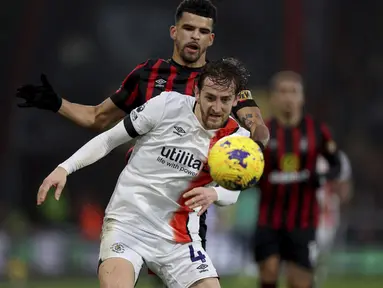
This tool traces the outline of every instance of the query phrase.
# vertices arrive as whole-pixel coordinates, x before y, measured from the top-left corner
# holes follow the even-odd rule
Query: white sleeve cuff
[[[219,206],[226,206],[234,204],[237,202],[240,192],[241,191],[234,191],[228,190],[220,186],[216,186],[218,187],[213,187],[217,193],[217,201],[215,201],[215,204]]]

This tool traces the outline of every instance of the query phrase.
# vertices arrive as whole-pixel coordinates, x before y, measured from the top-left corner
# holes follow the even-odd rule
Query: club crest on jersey
[[[133,112],[132,110],[130,115],[131,115],[132,122],[133,121],[135,121],[138,117],[137,112],[133,110]]]
[[[114,243],[110,248],[113,252],[121,254],[122,253],[125,251],[124,245],[121,243]]]
[[[280,164],[281,170],[285,172],[294,172],[298,171],[300,167],[299,158],[293,153],[286,153],[281,157]]]

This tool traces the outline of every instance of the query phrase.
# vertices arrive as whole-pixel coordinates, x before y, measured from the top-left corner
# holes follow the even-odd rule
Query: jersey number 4
[[[197,251],[196,256],[195,253],[194,249],[192,245],[189,245],[190,257],[191,261],[194,262],[201,260],[202,263],[206,262],[206,257],[201,251]]]

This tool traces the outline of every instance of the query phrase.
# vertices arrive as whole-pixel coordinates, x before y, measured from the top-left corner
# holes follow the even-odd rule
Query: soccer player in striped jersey
[[[220,139],[229,135],[240,135],[249,136],[249,132],[243,128],[230,116],[232,107],[238,100],[238,94],[247,82],[247,72],[240,63],[231,59],[209,62],[203,69],[197,86],[195,98],[176,92],[164,92],[134,110],[114,127],[92,139],[67,160],[61,164],[42,182],[36,199],[39,205],[43,203],[50,188],[56,186],[55,196],[58,200],[68,175],[95,162],[108,154],[114,148],[137,137],[136,144],[129,161],[121,173],[110,201],[106,210],[101,240],[99,276],[101,288],[133,288],[144,263],[163,280],[168,288],[216,288],[220,287],[216,270],[202,245],[199,235],[199,217],[211,204],[226,205],[235,203],[239,195],[239,191],[229,191],[221,187],[217,187],[210,176],[207,161],[209,149]],[[223,194],[227,194],[231,201],[225,203],[221,200]]]
[[[339,175],[340,163],[336,146],[326,125],[315,120],[310,115],[303,112],[304,98],[303,83],[300,75],[290,71],[283,71],[276,74],[271,80],[270,103],[274,116],[267,122],[267,126],[270,130],[270,143],[264,152],[265,156],[265,170],[260,182],[261,195],[258,222],[255,234],[255,256],[260,272],[260,288],[276,288],[281,262],[286,262],[287,281],[290,287],[312,288],[313,276],[312,270],[315,264],[316,252],[316,228],[318,223],[319,211],[316,195],[317,188],[316,165],[318,155],[324,155],[330,166],[329,172],[325,175],[327,180],[336,179]]]

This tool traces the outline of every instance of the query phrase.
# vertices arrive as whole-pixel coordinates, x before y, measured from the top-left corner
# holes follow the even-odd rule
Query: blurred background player
[[[273,117],[267,121],[267,126],[270,130],[270,142],[265,151],[265,170],[260,182],[261,195],[258,221],[255,236],[255,257],[259,267],[259,287],[266,288],[276,288],[282,260],[285,264],[288,287],[311,288],[313,283],[313,270],[317,253],[316,240],[316,228],[318,223],[319,211],[316,195],[317,186],[316,171],[316,163],[318,155],[323,155],[329,163],[330,169],[325,176],[327,180],[336,179],[340,171],[340,163],[336,146],[326,126],[322,123],[316,121],[303,111],[304,101],[303,83],[300,75],[290,71],[282,71],[272,77],[270,85],[270,101]]]
[[[319,254],[315,274],[315,288],[321,287],[327,278],[328,271],[327,266],[329,256],[335,240],[337,230],[340,224],[340,214],[341,204],[342,204],[350,200],[352,187],[352,170],[350,161],[346,154],[342,151],[339,151],[339,156],[341,164],[341,171],[336,185],[332,185],[324,179],[320,179],[320,186],[317,191],[317,197],[320,210],[319,224],[317,230],[317,242]],[[318,156],[317,169],[318,176],[326,174],[329,169],[329,164],[323,156]]]

